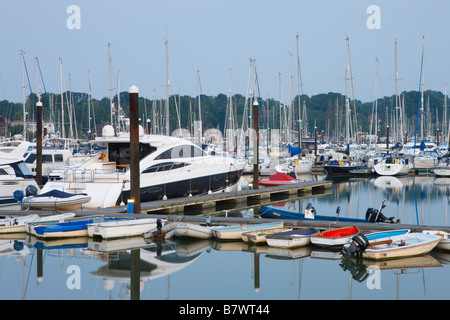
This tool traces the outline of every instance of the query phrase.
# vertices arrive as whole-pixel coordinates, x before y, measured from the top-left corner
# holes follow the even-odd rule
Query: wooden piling
[[[256,137],[255,142],[253,149],[254,151],[253,178],[253,188],[255,189],[259,189],[259,120],[258,109],[259,105],[257,101],[256,100],[253,104],[253,128],[255,132]]]
[[[129,90],[130,110],[130,195],[131,199],[134,199],[134,206],[133,213],[141,213],[140,194],[140,177],[139,154],[139,135],[138,98],[139,91],[136,86],[132,86]]]
[[[36,182],[40,187],[43,183],[42,182],[42,126],[42,103],[43,102],[39,101],[36,104],[36,112],[37,110],[36,119],[36,128],[37,132],[36,141]]]

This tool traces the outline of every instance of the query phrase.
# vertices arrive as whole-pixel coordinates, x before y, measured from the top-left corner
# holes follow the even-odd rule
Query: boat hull
[[[242,233],[266,229],[273,229],[283,227],[283,222],[277,222],[275,223],[265,223],[253,225],[236,226],[230,227],[218,228],[213,230],[214,237],[218,240],[242,240]]]
[[[378,246],[374,246],[367,249],[363,252],[363,258],[374,260],[381,260],[401,258],[414,256],[421,255],[425,254],[432,250],[438,244],[441,239],[440,237],[433,235],[429,235],[422,233],[409,233],[405,238],[405,242],[395,242],[391,244],[386,244]]]
[[[91,223],[87,225],[87,234],[89,237],[107,239],[113,239],[143,235],[145,233],[155,228],[157,223],[157,219],[150,218],[152,219],[144,219],[128,220],[126,219],[118,221],[101,222],[97,222]]]
[[[263,218],[287,219],[309,220],[309,218],[306,218],[304,213],[295,212],[284,210],[270,206],[264,206],[259,209],[259,215]],[[362,222],[366,223],[369,221],[362,219],[352,218],[327,216],[319,215],[315,215],[313,220],[330,221],[337,221],[353,223],[356,222]]]
[[[311,243],[311,237],[316,235],[320,232],[315,229],[305,229],[301,230],[293,230],[271,235],[266,237],[267,244],[272,247],[285,248],[295,248],[305,246]]]
[[[348,244],[352,237],[359,233],[359,229],[355,226],[347,228],[341,228],[333,230],[323,232],[315,236],[311,237],[311,243],[318,246],[323,247],[337,247],[335,248],[341,247],[346,244]]]

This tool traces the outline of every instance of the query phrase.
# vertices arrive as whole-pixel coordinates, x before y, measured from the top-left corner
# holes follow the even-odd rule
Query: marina
[[[102,3],[58,4],[46,7],[29,0],[22,4],[1,5],[3,29],[11,31],[0,35],[4,47],[0,80],[0,300],[156,300],[153,311],[170,318],[188,314],[214,318],[231,310],[199,305],[213,300],[223,307],[233,305],[239,314],[277,317],[282,308],[291,314],[297,304],[278,308],[277,301],[306,300],[449,300],[450,256],[450,127],[446,76],[450,71],[445,55],[448,45],[443,41],[450,20],[440,17],[450,4],[393,3],[341,5],[329,0],[319,4],[312,2],[230,2],[212,5],[202,0],[186,3]],[[258,23],[243,17],[250,11]],[[120,23],[111,23],[111,17],[121,16]]]
[[[448,251],[436,248],[426,254],[413,257],[388,260],[382,264],[364,259],[359,262],[353,258],[345,259],[338,251],[321,248],[310,243],[297,247],[285,248],[236,240],[223,242],[214,238],[199,239],[173,238],[157,241],[152,237],[136,236],[118,239],[100,240],[89,236],[63,239],[41,239],[25,234],[1,235],[5,253],[0,258],[5,269],[23,267],[25,278],[17,278],[14,287],[24,289],[0,293],[14,299],[55,299],[57,290],[58,299],[161,299],[177,300],[230,299],[279,299],[283,300],[312,299],[449,299],[441,279],[448,277],[450,260]],[[240,224],[255,225],[275,221],[258,217],[258,208],[268,205],[275,205],[290,211],[303,211],[310,202],[320,214],[334,216],[337,205],[341,206],[340,216],[355,218],[362,217],[368,206],[376,207],[384,199],[386,203],[384,214],[400,219],[400,224],[368,223],[354,223],[364,235],[379,230],[407,229],[416,232],[438,228],[449,231],[447,187],[437,186],[435,178],[428,176],[407,176],[399,179],[398,190],[395,186],[381,187],[377,178],[330,181],[332,187],[322,189],[322,192],[291,194],[281,200],[275,199],[249,206],[245,204],[223,210],[203,212],[202,207],[196,212],[185,213],[178,211],[171,214],[151,213],[131,214],[103,209],[94,213],[117,217],[167,219],[167,223],[205,223],[208,215],[212,224]],[[333,221],[283,219],[283,228],[313,228],[324,230],[345,227],[349,223]],[[70,289],[70,266],[78,266],[81,271],[81,289]],[[369,289],[374,270],[380,270],[381,289]],[[132,267],[133,256],[138,256],[141,264],[137,282]],[[193,280],[200,289],[193,292],[187,289]],[[2,286],[11,288],[11,279],[3,279]],[[76,212],[80,217],[93,215],[93,212]],[[321,281],[323,289],[317,290],[317,281]],[[277,277],[271,273],[277,269]],[[140,283],[137,291],[134,283]],[[408,289],[412,285],[415,289]]]

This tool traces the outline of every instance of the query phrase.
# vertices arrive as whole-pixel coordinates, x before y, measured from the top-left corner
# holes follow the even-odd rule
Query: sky
[[[450,80],[450,44],[448,40],[450,5],[449,0],[308,0],[127,0],[41,0],[2,0],[0,4],[0,100],[22,102],[21,50],[24,54],[30,85],[25,81],[25,94],[38,91],[36,64],[37,56],[46,92],[61,93],[60,58],[62,65],[64,91],[70,88],[75,92],[88,92],[88,75],[89,71],[92,98],[110,97],[108,50],[109,43],[113,73],[111,78],[113,91],[126,91],[133,85],[138,87],[140,96],[162,99],[166,97],[166,47],[168,52],[171,94],[197,96],[199,76],[202,94],[215,96],[220,93],[248,95],[250,71],[250,58],[255,60],[259,84],[259,96],[263,99],[272,98],[285,101],[298,93],[297,68],[297,53],[300,61],[302,92],[308,96],[331,92],[346,93],[345,71],[347,64],[347,36],[349,40],[354,97],[364,102],[373,101],[374,97],[390,96],[395,93],[394,78],[395,59],[394,46],[396,40],[400,91],[419,90],[423,36],[424,40],[424,62],[423,77],[424,89],[442,91]],[[41,94],[45,89],[40,78]],[[290,87],[289,73],[293,79]]]

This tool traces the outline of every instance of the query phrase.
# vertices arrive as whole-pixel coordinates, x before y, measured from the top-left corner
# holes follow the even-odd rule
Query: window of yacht
[[[185,166],[190,164],[186,163],[179,163],[169,162],[165,162],[163,163],[159,163],[151,166],[146,169],[141,173],[144,173],[159,172],[172,170],[184,167]]]
[[[36,154],[31,153],[25,160],[25,163],[29,163],[30,164],[35,162],[36,158]]]
[[[117,165],[130,165],[130,143],[109,143],[108,147],[109,157],[109,161],[116,162]],[[156,150],[156,148],[149,145],[150,144],[145,144],[139,143],[139,159],[142,159]]]
[[[51,163],[53,162],[52,155],[42,155],[42,162],[45,163]]]
[[[155,160],[168,159],[188,158],[193,157],[199,157],[206,156],[206,153],[200,148],[196,146],[192,145],[180,145],[182,146],[177,146],[167,150],[163,152],[155,158]]]
[[[63,159],[63,155],[61,154],[54,154],[54,162],[64,162]]]
[[[0,168],[0,175],[8,175],[8,174],[5,169]]]

